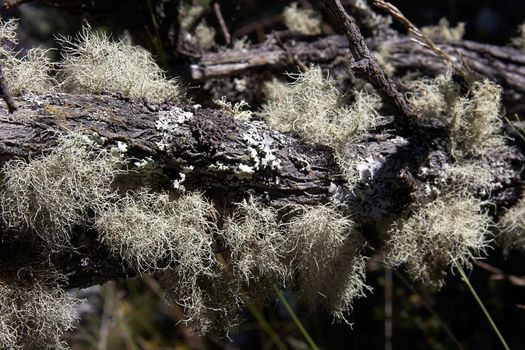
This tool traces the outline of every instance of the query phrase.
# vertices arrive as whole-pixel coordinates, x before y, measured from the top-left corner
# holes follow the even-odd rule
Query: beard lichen
[[[284,24],[291,30],[304,35],[317,35],[321,33],[321,18],[316,12],[311,9],[307,8],[299,8],[297,2],[294,2],[284,9],[283,14]]]
[[[0,280],[0,349],[67,349],[68,345],[59,338],[66,331],[72,329],[76,319],[75,306],[79,301],[48,281],[38,277],[31,278],[31,281],[24,281],[16,277],[10,278],[3,276]]]
[[[361,252],[364,246],[358,234],[354,229],[355,223],[330,206],[318,206],[302,209],[302,213],[293,218],[288,225],[292,241],[293,251],[292,265],[296,270],[298,277],[299,294],[313,309],[320,305],[327,309],[336,320],[345,320],[344,314],[351,309],[354,298],[365,297],[365,292],[370,288],[364,284],[366,265],[366,261]]]
[[[508,209],[498,223],[497,227],[499,232],[498,236],[498,240],[503,250],[507,252],[513,249],[525,251],[525,198],[521,197],[517,203],[512,208]]]
[[[120,159],[105,151],[97,150],[89,140],[76,133],[66,136],[60,136],[56,147],[50,153],[28,161],[20,159],[11,160],[4,165],[0,196],[1,204],[1,216],[6,225],[16,229],[22,234],[38,236],[51,250],[58,250],[69,246],[72,232],[75,225],[86,224],[90,215],[100,211],[116,194],[110,187],[122,164]]]
[[[167,79],[165,73],[154,61],[151,54],[143,48],[129,45],[121,41],[114,41],[106,34],[102,32],[93,32],[90,26],[86,24],[77,38],[61,38],[60,43],[65,53],[61,65],[59,73],[61,80],[61,89],[67,92],[80,93],[120,93],[131,98],[146,98],[154,102],[171,101],[179,101],[182,95],[181,87],[176,79]]]
[[[260,113],[273,128],[283,132],[295,131],[304,141],[330,146],[336,148],[349,139],[352,135],[364,132],[374,127],[380,106],[380,98],[376,95],[361,91],[356,92],[354,98],[355,102],[350,106],[345,106],[344,96],[332,85],[330,79],[324,77],[320,68],[314,66],[301,73],[293,76],[295,81],[283,87],[279,82],[273,82],[265,86],[267,93],[273,99],[264,105]]]
[[[388,266],[395,267],[404,264],[406,270],[414,280],[418,280],[431,287],[439,288],[443,286],[447,268],[454,262],[466,267],[471,267],[470,261],[484,255],[489,242],[488,231],[490,220],[487,214],[481,210],[481,203],[478,199],[448,195],[441,197],[416,209],[408,218],[399,220],[393,224],[387,235],[385,246],[385,260]]]

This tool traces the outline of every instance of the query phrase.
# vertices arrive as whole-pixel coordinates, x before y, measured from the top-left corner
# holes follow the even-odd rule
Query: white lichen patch
[[[443,284],[447,269],[454,261],[463,266],[470,267],[472,260],[484,255],[490,239],[488,230],[490,223],[489,217],[481,208],[481,202],[477,199],[449,195],[440,197],[416,210],[407,219],[400,219],[392,226],[385,244],[385,260],[387,265],[395,267],[403,264],[413,279],[422,281],[426,285],[440,288]]]
[[[306,8],[302,8],[298,6],[297,2],[294,2],[284,9],[283,13],[284,23],[290,30],[297,32],[304,35],[317,35],[321,33],[321,19],[320,15],[311,9]]]
[[[64,55],[59,74],[61,81],[61,89],[67,92],[80,93],[120,93],[131,98],[146,98],[154,102],[171,101],[177,101],[181,99],[182,91],[177,80],[173,79],[167,79],[164,71],[157,65],[149,52],[142,48],[129,45],[122,41],[113,41],[106,33],[92,31],[89,25],[85,25],[81,33],[76,39],[66,38],[61,38],[60,42],[64,51]]]
[[[173,133],[179,125],[184,123],[193,117],[195,115],[191,112],[185,111],[179,107],[172,107],[167,111],[160,111],[158,114],[158,118],[155,123],[155,127],[157,131],[161,132],[161,140],[156,143],[157,147],[162,151],[166,151],[170,147],[170,143],[173,139]]]
[[[264,138],[264,136],[261,136],[255,128],[251,127],[251,129],[242,137],[248,148],[249,155],[252,165],[240,164],[239,167],[239,171],[248,174],[253,174],[255,171],[264,169],[273,170],[279,170],[281,167],[281,162],[274,153],[271,147],[272,143],[272,140]]]
[[[58,144],[50,154],[27,161],[18,159],[7,162],[3,169],[4,178],[1,187],[2,219],[8,226],[29,234],[34,234],[47,243],[50,249],[61,249],[69,245],[72,230],[75,225],[85,224],[90,212],[98,212],[116,195],[111,188],[111,183],[120,170],[122,163],[119,157],[114,157],[108,152],[96,149],[95,142],[92,138],[74,134],[60,137]]]
[[[441,18],[437,26],[425,26],[421,28],[422,33],[426,36],[433,40],[440,39],[450,41],[458,41],[462,39],[465,33],[465,22],[460,22],[454,27],[450,27],[449,21],[445,18]]]
[[[249,104],[243,100],[237,103],[233,103],[227,100],[225,96],[222,96],[221,99],[216,99],[212,101],[223,110],[226,115],[235,119],[245,121],[249,121],[251,118],[253,113],[249,110],[244,110],[245,108],[249,108]]]
[[[351,309],[354,299],[365,296],[365,291],[370,288],[364,284],[366,263],[365,258],[362,254],[363,243],[354,229],[355,223],[349,218],[344,216],[332,207],[326,206],[317,206],[303,209],[301,214],[292,219],[289,225],[289,233],[292,244],[293,265],[299,275],[298,279],[300,294],[308,303],[313,308],[321,305],[328,309],[337,320],[345,320],[344,314]]]

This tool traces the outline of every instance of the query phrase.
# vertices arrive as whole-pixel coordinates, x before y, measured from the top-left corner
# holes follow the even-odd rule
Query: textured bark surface
[[[283,205],[332,203],[352,214],[357,221],[365,226],[365,235],[374,235],[374,228],[386,224],[394,217],[408,208],[431,199],[434,194],[429,189],[445,167],[454,162],[447,149],[447,139],[444,129],[437,125],[400,132],[391,128],[393,117],[384,117],[379,128],[372,133],[349,140],[344,153],[350,164],[343,169],[338,166],[331,149],[305,143],[294,136],[268,129],[262,122],[241,122],[234,120],[217,110],[196,108],[184,105],[157,105],[110,96],[54,94],[17,99],[20,107],[14,114],[9,114],[5,107],[0,108],[0,165],[17,157],[34,157],[51,149],[56,143],[56,131],[63,132],[74,130],[103,137],[107,147],[115,146],[118,140],[128,145],[127,157],[140,160],[148,157],[162,164],[162,171],[169,181],[180,180],[180,172],[186,172],[185,187],[189,190],[198,189],[220,207],[239,200],[250,193],[262,199],[266,204],[278,207]],[[68,278],[68,287],[82,287],[133,274],[118,258],[112,256],[96,241],[97,233],[87,227],[78,229],[74,243],[77,252],[65,254],[53,253],[49,257]],[[483,165],[493,176],[492,190],[488,195],[474,189],[473,193],[492,202],[487,207],[496,218],[503,208],[513,204],[521,192],[521,174],[524,158],[518,147],[506,145],[488,151],[481,160]],[[13,235],[4,228],[0,232],[0,271],[14,268],[21,264],[35,264],[42,258],[30,243],[14,242],[8,238]],[[176,123],[168,132],[159,127],[158,118],[183,111],[190,112],[192,116]],[[341,174],[343,170],[355,174],[355,181],[350,186]]]
[[[180,73],[196,81],[225,76],[244,74],[254,69],[276,67],[282,70],[295,66],[297,61],[306,65],[313,63],[331,67],[342,64],[349,64],[348,59],[343,59],[350,54],[347,40],[342,36],[334,35],[326,37],[314,39],[292,37],[287,40],[286,36],[282,38],[283,44],[279,45],[272,40],[241,51],[227,51],[215,53],[205,53],[197,62],[185,67],[180,67]],[[470,68],[481,75],[496,80],[504,89],[504,103],[509,113],[525,113],[525,56],[525,52],[511,47],[503,47],[463,40],[457,42],[437,41],[438,45],[447,53],[456,57],[462,57]],[[396,75],[400,76],[408,71],[420,70],[432,76],[445,71],[446,66],[440,57],[405,36],[387,38],[368,38],[367,45],[373,50],[383,49],[388,53],[386,59],[398,71]]]

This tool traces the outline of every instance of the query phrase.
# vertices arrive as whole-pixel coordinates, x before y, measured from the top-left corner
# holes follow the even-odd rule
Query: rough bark
[[[431,126],[401,132],[391,128],[393,117],[384,117],[376,131],[350,139],[343,153],[350,163],[346,169],[340,169],[331,149],[305,143],[293,135],[282,133],[268,128],[261,122],[239,122],[225,115],[219,110],[199,109],[186,105],[158,105],[111,96],[55,94],[17,99],[20,107],[13,115],[4,106],[0,111],[0,165],[16,157],[34,157],[52,148],[56,142],[56,131],[64,132],[78,130],[90,134],[95,133],[106,139],[105,146],[112,147],[120,140],[128,145],[127,157],[142,159],[149,157],[164,164],[162,171],[170,181],[179,179],[183,168],[194,167],[186,176],[184,184],[188,190],[198,189],[218,205],[235,202],[251,193],[273,206],[292,205],[311,205],[331,202],[351,214],[363,226],[365,235],[374,236],[374,228],[387,224],[406,209],[431,199],[433,194],[426,189],[453,160],[448,151],[446,131],[440,126]],[[68,279],[67,287],[82,287],[133,274],[117,257],[112,256],[96,239],[97,235],[90,227],[78,228],[74,244],[77,250],[69,253],[54,253],[47,256]],[[522,190],[521,175],[524,158],[518,147],[507,145],[489,150],[481,160],[493,176],[492,190],[489,195],[473,189],[472,193],[491,202],[487,207],[496,219],[502,209],[513,204]],[[4,228],[0,232],[0,271],[14,268],[22,262],[27,265],[39,263],[38,246],[9,239],[13,234]],[[167,134],[158,130],[156,123],[160,116],[178,108],[194,113],[192,117],[176,125],[169,135],[171,140],[167,149],[161,150],[158,145]],[[356,182],[349,185],[341,174],[343,170],[356,173]],[[278,166],[265,165],[262,161],[270,153],[275,156]],[[239,164],[253,168],[253,173],[240,171]]]
[[[297,61],[307,64],[319,64],[323,66],[330,66],[349,63],[345,58],[349,55],[348,42],[343,36],[334,35],[315,39],[293,37],[288,40],[284,36],[280,45],[271,40],[242,51],[228,51],[203,54],[199,60],[190,65],[179,68],[178,72],[195,81],[202,81],[207,79],[241,74],[258,69],[274,67],[281,70],[295,66]],[[525,56],[525,52],[511,47],[504,47],[463,40],[458,42],[437,41],[438,45],[448,54],[463,58],[470,68],[481,75],[496,80],[504,89],[504,103],[509,113],[525,113]],[[408,71],[420,70],[432,76],[445,71],[446,67],[442,60],[430,50],[423,47],[405,36],[387,38],[368,38],[367,43],[371,50],[379,50],[382,46],[388,54],[386,59],[398,72],[398,77]]]

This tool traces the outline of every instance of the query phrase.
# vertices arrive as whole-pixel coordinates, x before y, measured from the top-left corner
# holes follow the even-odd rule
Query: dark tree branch
[[[412,114],[408,105],[404,97],[398,90],[394,83],[388,76],[385,71],[377,61],[370,51],[355,20],[347,13],[339,0],[325,0],[324,4],[334,19],[336,25],[345,35],[349,43],[350,50],[355,61],[351,63],[352,69],[359,77],[368,82],[375,88],[385,101],[394,107],[395,121],[398,127],[406,127]]]
[[[18,100],[21,108],[12,116],[4,109],[0,109],[0,165],[14,158],[36,156],[53,148],[56,142],[56,131],[80,130],[90,134],[96,133],[105,139],[106,146],[110,147],[121,141],[128,145],[126,156],[136,159],[148,157],[163,164],[162,170],[169,184],[178,177],[183,168],[192,169],[186,176],[185,186],[189,190],[198,189],[218,205],[239,201],[251,193],[273,207],[332,203],[351,214],[365,229],[365,235],[375,235],[374,227],[384,225],[410,207],[429,200],[432,195],[425,191],[425,185],[438,178],[444,167],[454,162],[448,153],[446,132],[439,126],[423,128],[402,133],[390,128],[391,123],[385,117],[375,132],[350,139],[344,151],[345,158],[352,160],[344,170],[356,173],[356,183],[350,186],[342,175],[330,149],[305,143],[293,136],[268,129],[262,122],[237,122],[217,110],[199,109],[182,105],[154,105],[139,101],[130,101],[110,96],[98,96],[57,94]],[[68,287],[81,287],[135,274],[118,258],[113,256],[96,240],[97,234],[91,227],[77,227],[74,242],[77,251],[43,256],[36,246],[11,239],[13,233],[0,227],[0,273],[23,263],[30,264],[50,259],[58,269],[68,277]],[[492,190],[489,195],[473,188],[472,193],[492,203],[487,208],[496,219],[503,208],[514,204],[522,191],[521,173],[524,157],[516,147],[502,146],[487,151],[482,160],[484,166],[493,176]],[[167,136],[156,127],[160,115],[176,111],[176,107],[192,113],[193,117],[177,124],[170,134],[169,147],[162,151],[158,145]],[[274,166],[262,165],[261,159],[267,156],[269,151],[275,158]],[[251,168],[254,172],[242,171],[240,165]]]

